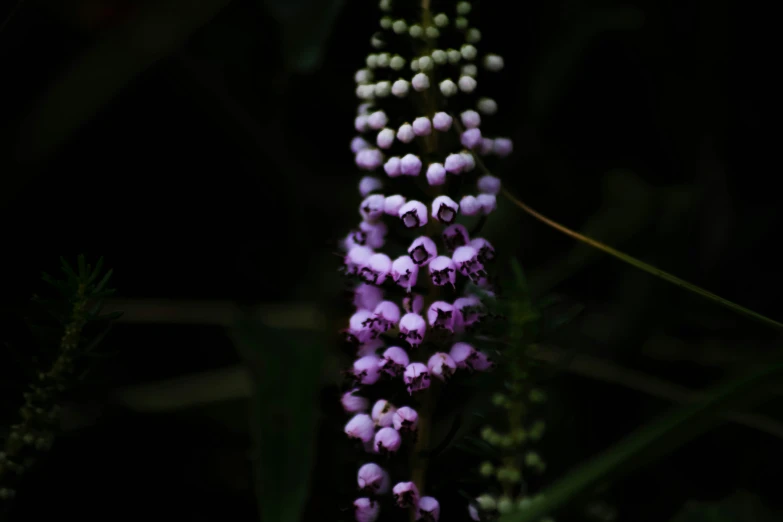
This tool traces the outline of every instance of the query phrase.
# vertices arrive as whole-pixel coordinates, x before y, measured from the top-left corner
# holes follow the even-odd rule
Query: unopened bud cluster
[[[507,411],[508,417],[507,429],[500,431],[489,425],[483,427],[480,434],[483,440],[498,449],[501,456],[498,462],[485,461],[479,467],[479,473],[483,476],[496,481],[502,494],[498,495],[486,493],[476,498],[469,508],[471,519],[478,521],[493,521],[500,515],[518,510],[525,510],[531,501],[524,486],[524,474],[529,473],[541,474],[545,471],[546,465],[541,456],[528,446],[538,441],[544,436],[545,424],[543,420],[537,419],[525,420],[527,410],[535,405],[542,404],[546,401],[546,395],[542,390],[535,388],[527,390],[517,381],[507,383],[507,393],[495,393],[492,398],[492,404]]]
[[[502,56],[479,53],[480,31],[469,24],[470,2],[455,2],[449,12],[431,12],[424,8],[420,21],[397,16],[391,0],[381,0],[381,23],[371,39],[373,50],[355,76],[358,109],[353,123],[357,134],[350,143],[357,167],[366,172],[358,184],[360,199],[357,212],[361,220],[342,242],[345,273],[357,281],[353,289],[354,311],[343,334],[357,354],[349,373],[352,386],[342,395],[342,406],[351,416],[344,428],[346,435],[360,442],[366,452],[387,459],[415,442],[419,423],[417,396],[432,386],[444,386],[456,374],[489,371],[494,365],[489,355],[463,338],[489,316],[481,297],[467,288],[479,288],[482,295],[492,294],[489,269],[496,253],[489,241],[468,229],[496,210],[501,181],[492,175],[477,175],[477,155],[502,158],[512,153],[511,139],[486,135],[487,122],[499,111],[497,101],[480,92],[480,76],[499,72],[504,67]],[[441,505],[407,477],[395,484],[385,469],[370,461],[359,469],[357,482],[362,496],[354,502],[356,521],[372,522],[380,515],[379,495],[392,494],[398,506],[413,508],[416,520],[438,521]],[[380,399],[369,387],[383,383],[404,393]]]

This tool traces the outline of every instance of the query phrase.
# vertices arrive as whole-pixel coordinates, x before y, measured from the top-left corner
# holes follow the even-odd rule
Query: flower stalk
[[[509,139],[484,136],[498,103],[478,93],[478,75],[497,73],[503,66],[502,58],[491,53],[479,58],[480,32],[469,23],[470,2],[456,2],[451,13],[432,11],[430,0],[423,0],[413,19],[404,5],[397,9],[390,0],[380,0],[381,30],[372,35],[371,44],[376,51],[367,56],[366,67],[356,72],[356,94],[360,101],[354,123],[358,135],[350,142],[357,167],[368,173],[359,181],[361,223],[343,239],[344,271],[355,284],[353,298],[355,310],[343,335],[356,354],[341,404],[350,416],[344,432],[369,455],[360,470],[380,468],[379,463],[408,451],[408,467],[402,476],[392,476],[394,503],[410,510],[412,520],[436,522],[441,513],[436,491],[425,491],[434,411],[438,407],[437,393],[447,393],[454,374],[490,371],[494,365],[489,355],[473,344],[472,335],[479,324],[490,317],[482,299],[495,291],[488,280],[495,252],[489,240],[476,236],[487,216],[495,210],[501,181],[492,176],[475,177],[477,154],[502,158],[512,153]],[[381,491],[366,489],[367,477],[358,476],[360,495],[354,502],[355,519],[361,522],[373,522],[380,514]],[[402,239],[401,247],[386,241],[387,236]]]

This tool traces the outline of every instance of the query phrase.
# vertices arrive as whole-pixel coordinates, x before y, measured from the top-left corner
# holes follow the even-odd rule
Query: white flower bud
[[[436,64],[441,65],[445,64],[449,60],[446,52],[439,49],[435,49],[431,54],[432,59]]]
[[[364,84],[362,85],[358,85],[356,89],[356,94],[359,99],[366,100],[373,100],[375,93],[375,86],[372,84]]]
[[[421,26],[419,25],[412,25],[409,29],[409,35],[414,38],[420,38],[423,34],[423,30]]]
[[[397,34],[403,34],[408,28],[407,24],[404,20],[400,19],[393,21],[392,28],[392,30]]]
[[[423,91],[429,88],[430,84],[428,76],[425,74],[420,72],[415,75],[412,79],[412,85],[415,91]],[[455,91],[456,93],[456,86],[454,86]]]
[[[385,16],[380,19],[380,27],[387,30],[391,28],[393,22],[390,16]]]
[[[472,60],[476,58],[477,54],[477,49],[473,45],[469,44],[464,44],[460,50],[462,57],[467,60]]]
[[[396,56],[392,57],[389,63],[389,67],[394,70],[400,70],[404,67],[405,63],[405,59],[398,55],[394,55]]]
[[[410,85],[408,81],[403,79],[399,79],[394,82],[391,88],[391,92],[394,96],[398,97],[402,97],[406,96],[409,91]]]
[[[423,56],[418,59],[419,69],[422,71],[428,71],[433,69],[434,63],[433,59],[429,56]]]
[[[447,52],[446,50],[449,63],[454,64],[458,63],[461,59],[461,53],[458,51],[454,49],[448,49]]]
[[[475,28],[472,28],[467,31],[466,36],[466,41],[472,44],[478,43],[481,39],[481,34],[479,30]]]
[[[434,39],[439,37],[440,36],[440,32],[438,28],[433,26],[430,26],[426,28],[425,33],[428,38]]]
[[[442,81],[439,85],[439,87],[443,95],[448,97],[452,96],[456,94],[458,90],[457,86],[451,79],[447,79]]]
[[[376,54],[369,54],[366,58],[366,65],[368,68],[373,69],[377,67],[378,65],[378,55]]]
[[[458,85],[460,90],[466,93],[470,93],[474,91],[478,82],[470,76],[461,76],[458,81]],[[376,93],[377,96],[377,90]]]
[[[467,19],[467,18],[460,16],[455,19],[455,27],[460,30],[464,30],[468,27],[469,23]]]
[[[479,99],[477,103],[477,110],[483,114],[492,115],[496,113],[498,109],[498,105],[493,99],[484,97]]]
[[[370,42],[372,47],[376,49],[380,49],[384,47],[385,46],[385,42],[377,35],[379,34],[374,34],[371,38]]]
[[[467,1],[461,1],[457,3],[456,10],[458,14],[463,15],[469,14],[471,10],[471,3]]]
[[[379,9],[384,12],[388,12],[391,10],[392,6],[392,1],[390,0],[380,0],[379,5]]]
[[[381,53],[378,55],[377,62],[377,66],[383,68],[388,67],[390,62],[391,57],[389,53]]]
[[[374,93],[376,97],[385,97],[389,95],[391,91],[391,85],[389,81],[382,81],[375,84]]]
[[[410,67],[412,71],[417,72],[421,69],[420,68],[419,62],[417,58],[413,58],[415,59],[411,60]]]
[[[483,64],[486,69],[493,72],[497,72],[504,68],[504,61],[502,57],[498,55],[494,54],[487,54],[484,58]]]
[[[461,67],[461,74],[465,76],[475,77],[477,74],[478,70],[475,64],[466,64]]]
[[[371,70],[367,69],[359,69],[355,74],[354,79],[357,84],[361,84],[370,82],[374,78]]]
[[[437,27],[445,27],[448,23],[448,17],[446,14],[442,13],[438,13],[433,17],[433,21]]]

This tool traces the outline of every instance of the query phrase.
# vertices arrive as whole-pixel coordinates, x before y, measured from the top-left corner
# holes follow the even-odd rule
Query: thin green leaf
[[[718,386],[712,393],[705,394],[703,399],[676,409],[667,415],[639,429],[635,433],[586,464],[574,470],[534,499],[530,507],[524,511],[503,516],[499,522],[533,522],[552,512],[576,496],[610,478],[614,478],[622,472],[638,468],[642,459],[648,460],[672,450],[697,436],[708,428],[715,420],[714,413],[724,408],[726,404],[746,397],[773,378],[779,378],[783,373],[783,362],[777,362]]]
[[[87,281],[87,284],[93,284],[98,276],[99,276],[103,267],[104,259],[105,258],[101,257],[97,260],[95,268],[91,272]]]
[[[89,268],[86,262],[86,258],[85,258],[84,254],[79,254],[77,260],[79,279],[81,281],[86,280],[88,275]]]
[[[61,264],[61,268],[68,278],[74,280],[78,280],[77,274],[75,273],[70,265],[64,257],[60,257]]]
[[[527,213],[547,225],[575,239],[602,251],[624,262],[685,289],[700,296],[717,303],[733,311],[775,328],[783,330],[783,324],[721,297],[675,276],[617,250],[591,238],[578,233],[542,215],[515,197],[508,191],[504,189],[503,193],[508,199]],[[481,162],[482,170],[486,169]]]
[[[110,269],[98,283],[95,287],[92,294],[96,294],[101,292],[104,288],[106,284],[107,284],[113,273],[113,270]]]
[[[236,325],[234,333],[238,349],[247,362],[254,379],[254,390],[252,398],[251,421],[256,447],[254,462],[256,478],[256,498],[262,520],[282,522],[298,522],[301,518],[309,490],[309,480],[313,457],[317,414],[316,399],[320,386],[321,367],[325,352],[321,332],[275,329],[245,318]]]

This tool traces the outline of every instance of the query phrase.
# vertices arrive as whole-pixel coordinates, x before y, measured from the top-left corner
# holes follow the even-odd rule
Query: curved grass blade
[[[545,224],[571,237],[606,253],[622,261],[712,301],[740,314],[777,329],[783,330],[783,324],[744,307],[679,278],[669,273],[641,261],[600,242],[572,230],[554,221],[539,213],[515,197],[507,190],[503,188],[503,193],[510,201],[530,215]]]

